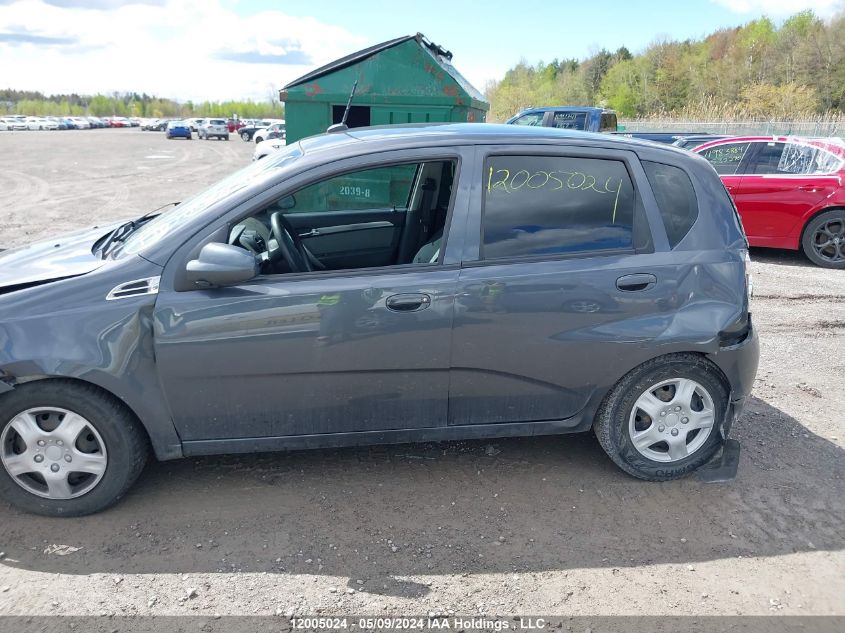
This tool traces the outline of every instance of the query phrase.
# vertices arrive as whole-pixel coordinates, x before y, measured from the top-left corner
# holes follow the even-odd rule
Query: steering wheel
[[[271,227],[273,235],[278,245],[276,249],[270,251],[270,261],[274,262],[281,258],[285,260],[292,272],[309,272],[314,270],[309,254],[297,232],[280,210],[271,214]]]

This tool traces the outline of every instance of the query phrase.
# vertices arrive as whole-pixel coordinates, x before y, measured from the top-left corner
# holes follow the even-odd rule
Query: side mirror
[[[296,203],[295,195],[291,194],[279,200],[279,201],[276,205],[277,208],[283,211],[291,209],[295,207]]]
[[[254,255],[242,248],[230,244],[214,243],[209,243],[202,248],[197,259],[188,262],[186,268],[186,276],[188,281],[199,287],[208,287],[234,285],[254,278],[259,272],[258,263]]]

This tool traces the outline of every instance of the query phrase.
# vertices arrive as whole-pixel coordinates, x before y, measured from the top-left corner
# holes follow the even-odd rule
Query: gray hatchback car
[[[186,456],[385,443],[560,434],[593,429],[606,453],[624,472],[649,481],[678,478],[706,463],[718,452],[753,386],[759,347],[750,316],[747,244],[734,207],[717,174],[703,158],[677,149],[590,133],[478,123],[357,129],[306,139],[253,164],[163,213],[0,253],[0,493],[13,504],[39,514],[73,516],[99,511],[121,498],[139,475],[151,451],[161,461]]]

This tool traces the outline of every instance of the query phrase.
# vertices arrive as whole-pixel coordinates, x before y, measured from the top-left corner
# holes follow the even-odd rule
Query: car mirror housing
[[[259,273],[258,263],[254,255],[242,248],[230,244],[214,243],[209,243],[202,248],[197,259],[188,262],[186,268],[186,276],[188,281],[201,288],[224,286],[232,285],[250,280]]]
[[[296,203],[296,197],[292,194],[284,197],[276,204],[277,208],[281,210],[289,210],[295,207]]]

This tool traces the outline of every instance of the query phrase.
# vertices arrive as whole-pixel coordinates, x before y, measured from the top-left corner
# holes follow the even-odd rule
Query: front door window
[[[230,231],[229,242],[247,249],[260,258],[263,274],[270,275],[319,270],[346,270],[399,265],[436,264],[442,251],[444,228],[451,198],[456,165],[453,160],[396,164],[341,174],[317,182],[282,198],[235,224]]]

